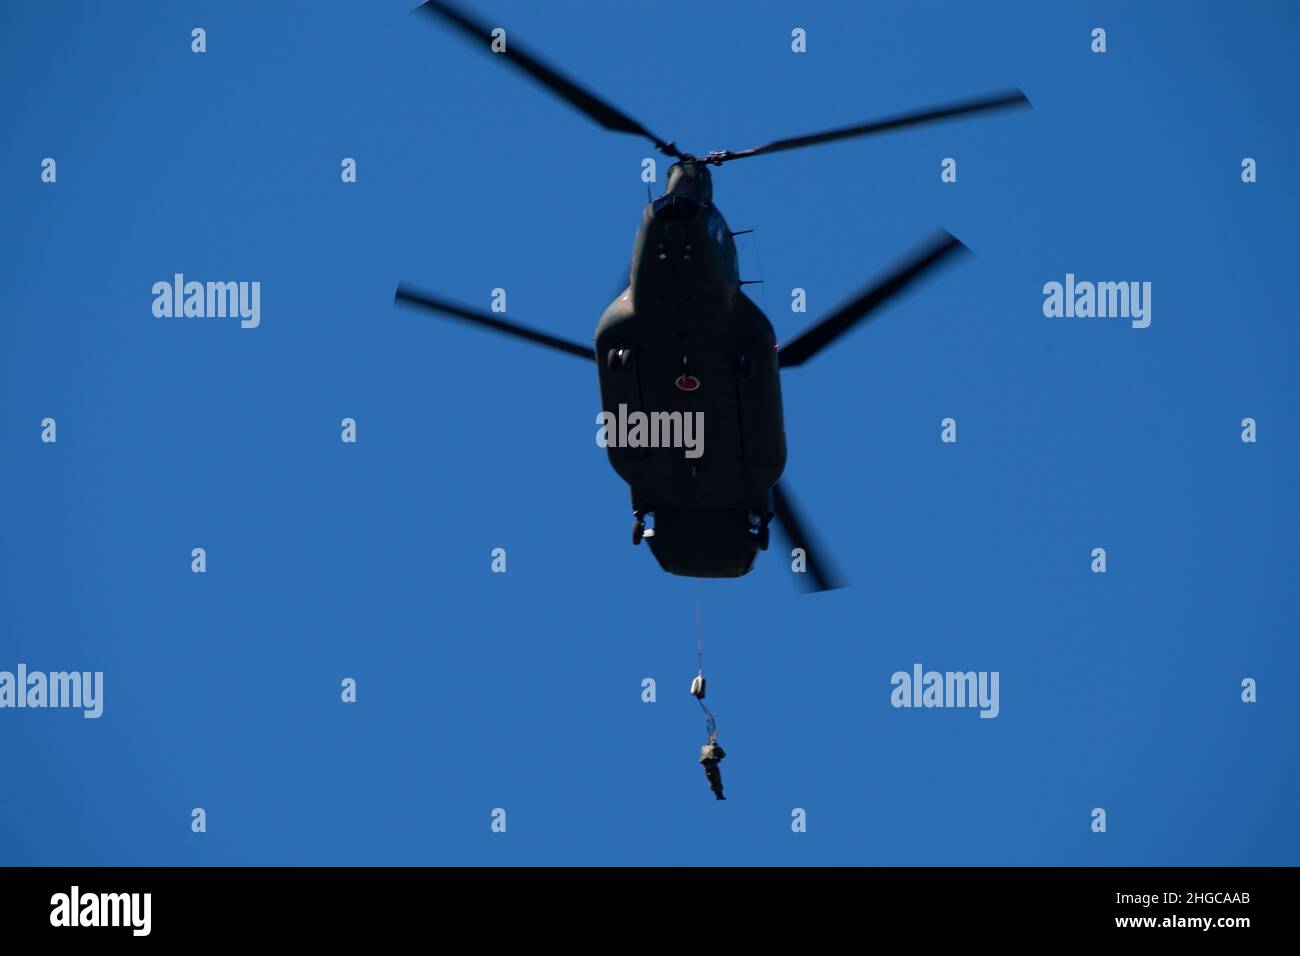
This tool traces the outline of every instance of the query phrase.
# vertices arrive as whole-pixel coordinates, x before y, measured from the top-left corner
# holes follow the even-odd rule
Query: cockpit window
[[[652,207],[652,214],[655,219],[661,219],[682,221],[696,218],[700,211],[700,204],[694,200],[677,194],[666,194],[654,200]]]

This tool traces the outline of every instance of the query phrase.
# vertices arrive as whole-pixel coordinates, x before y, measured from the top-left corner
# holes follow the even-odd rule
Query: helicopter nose
[[[652,206],[652,217],[657,220],[680,221],[695,219],[699,216],[701,205],[696,201],[685,196],[677,194],[666,194],[655,199]]]

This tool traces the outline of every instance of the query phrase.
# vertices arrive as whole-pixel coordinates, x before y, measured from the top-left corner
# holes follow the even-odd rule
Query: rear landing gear
[[[646,528],[642,515],[637,515],[634,519],[632,530],[632,542],[634,546],[639,545],[643,539]]]
[[[770,540],[769,527],[771,516],[762,514],[752,509],[749,514],[750,533],[756,538],[759,550],[764,551],[768,550]]]

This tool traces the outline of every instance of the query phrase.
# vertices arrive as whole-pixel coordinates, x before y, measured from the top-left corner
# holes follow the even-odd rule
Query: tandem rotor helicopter
[[[701,416],[707,438],[699,457],[684,456],[680,447],[607,446],[611,466],[631,488],[634,545],[645,540],[664,571],[694,577],[739,577],[751,571],[758,551],[768,549],[770,524],[775,518],[795,548],[802,550],[814,590],[840,586],[828,556],[812,539],[781,479],[787,458],[780,381],[781,369],[802,365],[967,247],[947,232],[940,233],[890,272],[789,341],[778,345],[771,323],[741,289],[734,236],[713,201],[711,169],[732,161],[975,114],[1031,105],[1021,90],[1013,90],[744,149],[715,151],[699,156],[687,153],[561,74],[511,39],[498,55],[606,129],[643,136],[673,160],[664,193],[647,204],[633,245],[629,285],[602,313],[591,345],[579,344],[401,284],[394,299],[595,362],[604,409],[656,415]],[[444,0],[429,0],[416,10],[488,46],[495,30]]]

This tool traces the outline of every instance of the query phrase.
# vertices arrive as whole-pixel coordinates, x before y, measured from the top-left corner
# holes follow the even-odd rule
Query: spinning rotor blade
[[[652,141],[659,150],[673,157],[681,156],[673,144],[662,140],[632,118],[560,74],[539,58],[523,49],[507,34],[505,38],[505,49],[500,55],[592,119],[604,128],[643,136]],[[416,10],[449,23],[466,35],[487,45],[492,39],[492,27],[477,21],[457,7],[442,0],[428,0]]]
[[[804,584],[807,590],[825,591],[841,587],[842,583],[827,552],[822,549],[819,542],[811,537],[792,501],[783,489],[783,484],[779,482],[772,490],[775,514],[792,546],[803,550],[806,559],[807,573],[812,579],[811,585]]]
[[[868,288],[828,317],[804,331],[780,348],[778,355],[780,367],[790,367],[802,364],[900,293],[922,276],[953,254],[970,252],[961,242],[947,232],[943,232],[924,248],[892,272],[888,277]]]
[[[864,124],[779,140],[763,145],[739,151],[724,150],[710,155],[707,160],[716,164],[763,154],[815,145],[827,142],[884,132],[896,129],[967,115],[1007,108],[1030,106],[1029,100],[1019,89],[904,114]]]
[[[595,360],[594,348],[582,345],[510,322],[481,311],[471,309],[400,284],[395,295],[395,302],[417,306],[448,315],[481,326],[590,360]]]

